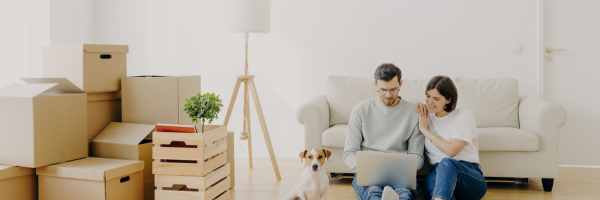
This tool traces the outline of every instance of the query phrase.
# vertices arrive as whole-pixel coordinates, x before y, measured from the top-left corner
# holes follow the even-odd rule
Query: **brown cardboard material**
[[[88,123],[88,140],[92,140],[105,128],[112,122],[121,122],[121,95],[120,91],[118,92],[94,93],[87,93]]]
[[[0,165],[0,199],[21,200],[37,200],[37,178],[35,174],[33,168],[28,168],[18,167],[12,166]]]
[[[111,122],[121,122],[121,95],[120,90],[115,92],[87,93],[87,108],[88,112],[87,116],[88,126],[87,130],[88,136],[88,140],[92,140],[98,134]],[[33,84],[58,83],[60,84],[46,91],[47,92],[63,92],[68,93],[79,92],[83,91],[79,87],[73,84],[64,78],[22,78],[22,80],[28,83]]]
[[[94,157],[110,158],[143,161],[145,166],[143,171],[144,183],[144,199],[149,200],[154,200],[154,176],[152,173],[152,149],[153,145],[150,140],[145,140],[145,137],[153,131],[155,127],[152,125],[138,124],[111,122],[91,143],[91,156]]]
[[[64,77],[68,79],[85,92],[103,92],[116,91],[120,90],[120,82],[121,78],[127,76],[126,57],[128,50],[128,45],[110,45],[88,44],[79,44],[77,45],[62,45],[42,47],[43,77],[47,77],[51,78],[58,77]]]
[[[143,162],[139,161],[101,158],[94,158],[90,157],[65,163],[64,163],[37,168],[38,181],[39,187],[39,200],[54,200],[58,199],[65,200],[79,200],[83,199],[90,200],[118,200],[122,199],[135,200],[143,200],[143,177],[142,170],[145,168]]]
[[[186,99],[200,92],[201,81],[201,77],[199,76],[137,76],[127,77],[122,79],[122,120],[127,123],[154,124],[161,123],[176,124],[194,124],[184,110],[185,100]]]
[[[2,130],[0,134],[0,164],[19,166],[33,168],[76,159],[87,157],[87,117],[86,96],[84,92],[72,85],[64,78],[56,83],[40,84],[22,84],[14,83],[0,90],[0,126]],[[67,91],[80,93],[61,93]]]

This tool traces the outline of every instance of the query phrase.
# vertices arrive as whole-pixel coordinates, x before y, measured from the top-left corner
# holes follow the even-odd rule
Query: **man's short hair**
[[[402,75],[401,70],[393,64],[391,63],[382,63],[376,70],[374,75],[375,81],[379,80],[383,80],[387,82],[391,80],[395,77],[397,76],[398,78],[399,83],[401,81]]]

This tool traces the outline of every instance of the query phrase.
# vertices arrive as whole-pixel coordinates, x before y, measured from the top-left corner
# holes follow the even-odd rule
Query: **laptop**
[[[374,185],[382,187],[387,186],[394,188],[400,188],[404,187],[409,188],[412,190],[416,190],[416,177],[418,161],[417,155],[396,153],[388,153],[364,151],[357,151],[357,166],[356,171],[358,175],[357,185],[364,186],[370,186]]]

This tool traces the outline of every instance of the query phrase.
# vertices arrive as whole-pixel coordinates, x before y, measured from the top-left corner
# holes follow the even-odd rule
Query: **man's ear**
[[[329,156],[330,157],[332,153],[332,152],[326,149],[323,149],[323,151],[328,161]]]
[[[300,159],[301,157],[301,162],[302,162],[306,155],[308,151],[306,150],[302,151],[299,155]]]
[[[403,83],[403,80],[400,80],[399,84],[400,86],[401,87]]]

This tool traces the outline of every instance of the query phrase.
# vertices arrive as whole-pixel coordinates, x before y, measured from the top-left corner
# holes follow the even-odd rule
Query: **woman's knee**
[[[451,158],[445,157],[447,158],[443,158],[440,162],[436,168],[440,168],[441,167],[443,169],[450,167],[456,167],[456,166],[458,163],[459,162]]]

